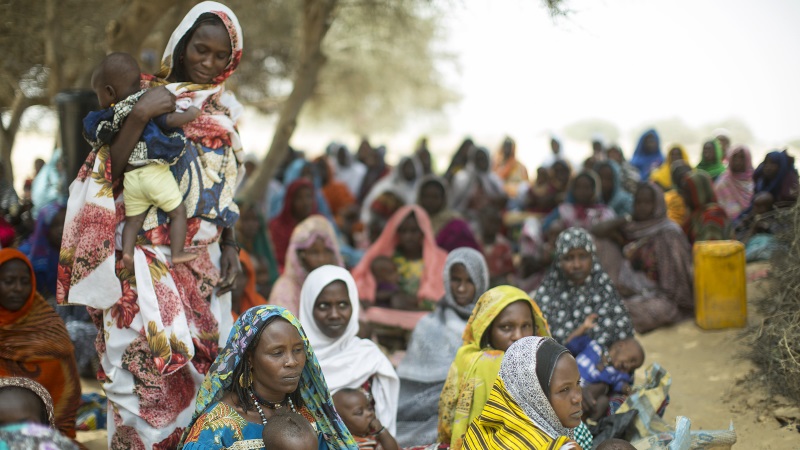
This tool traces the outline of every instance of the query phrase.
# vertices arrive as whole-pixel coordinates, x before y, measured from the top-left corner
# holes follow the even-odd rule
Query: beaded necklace
[[[251,386],[248,390],[248,392],[253,403],[262,420],[262,423],[265,427],[267,424],[267,419],[261,407],[262,403],[269,408],[275,410],[282,408],[287,402],[291,410],[295,413],[297,413],[295,407],[291,398],[287,395],[284,401],[279,403],[275,403],[264,400],[265,401],[259,400]]]

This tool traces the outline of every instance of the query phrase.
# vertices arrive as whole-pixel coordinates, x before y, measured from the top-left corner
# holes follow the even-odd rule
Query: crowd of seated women
[[[233,326],[196,395],[194,411],[175,432],[177,445],[187,449],[256,448],[283,436],[296,437],[295,448],[467,448],[592,448],[592,435],[584,422],[612,414],[631,389],[633,372],[644,364],[645,352],[634,336],[693,317],[694,299],[691,245],[700,241],[738,239],[746,244],[748,260],[768,259],[778,247],[782,211],[797,201],[799,176],[787,151],[771,151],[755,168],[748,148],[721,134],[705,142],[694,168],[683,145],[663,146],[655,129],[643,133],[629,161],[618,146],[595,145],[591,156],[578,168],[562,158],[560,141],[553,137],[550,157],[533,178],[516,156],[516,142],[505,138],[495,154],[467,138],[440,177],[425,140],[392,168],[385,162],[386,150],[363,140],[354,155],[345,145],[333,143],[315,160],[292,150],[262,204],[242,204],[236,228],[242,272],[231,291]],[[17,236],[19,248],[0,251],[0,443],[22,423],[47,429],[52,440],[75,438],[75,416],[80,394],[79,376],[96,370],[95,330],[84,308],[52,306],[64,208],[62,201],[43,208],[30,236]],[[250,172],[256,164],[249,160],[242,166]]]

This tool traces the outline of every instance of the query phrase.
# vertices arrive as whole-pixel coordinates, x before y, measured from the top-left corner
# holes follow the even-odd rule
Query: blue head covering
[[[648,180],[652,169],[659,166],[664,160],[660,145],[660,139],[657,132],[653,129],[649,129],[640,137],[633,156],[630,163],[639,170],[642,180]],[[650,154],[646,153],[644,147],[644,142],[648,136],[652,136],[655,138],[658,148],[657,152]]]
[[[33,233],[19,248],[29,259],[33,267],[37,283],[36,290],[47,298],[56,296],[58,264],[60,248],[52,246],[49,239],[49,232],[56,215],[67,207],[64,202],[57,200],[42,207],[38,213]]]
[[[317,359],[302,327],[296,317],[289,311],[281,307],[270,305],[262,305],[251,308],[241,315],[234,325],[226,346],[220,352],[202,384],[196,399],[196,409],[191,421],[184,434],[184,438],[199,416],[203,414],[208,406],[220,400],[225,391],[235,382],[233,373],[245,356],[247,350],[251,344],[255,345],[254,341],[259,331],[267,320],[277,316],[291,323],[298,331],[303,341],[306,354],[306,361],[298,386],[305,406],[315,419],[318,430],[323,434],[329,450],[349,449],[358,450],[352,436],[335,410],[331,396]]]
[[[792,168],[786,153],[776,150],[767,154],[764,161],[757,167],[753,174],[753,179],[755,183],[754,193],[769,192],[777,200],[781,192],[782,185],[787,175]],[[768,160],[779,165],[779,173],[771,180],[765,180],[763,177],[764,166]]]

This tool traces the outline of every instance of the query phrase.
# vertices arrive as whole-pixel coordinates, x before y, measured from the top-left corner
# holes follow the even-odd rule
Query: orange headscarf
[[[267,300],[256,291],[256,276],[255,267],[252,261],[252,258],[248,252],[242,249],[239,256],[243,271],[242,275],[247,277],[247,281],[243,292],[238,313],[244,312],[253,307],[267,304]]]
[[[375,297],[376,283],[370,269],[372,261],[379,256],[393,256],[396,250],[397,242],[397,230],[404,219],[413,213],[423,234],[423,247],[422,258],[424,262],[424,268],[416,298],[437,301],[444,296],[445,292],[443,278],[443,274],[447,253],[437,246],[428,214],[419,205],[406,205],[397,210],[387,223],[379,238],[371,245],[360,262],[352,271],[353,276],[356,282],[360,299],[373,303]]]
[[[75,419],[81,391],[74,353],[74,348],[61,318],[53,309],[35,290],[35,279],[32,265],[24,254],[14,249],[1,249],[0,254],[0,266],[12,260],[21,260],[29,267],[31,275],[31,292],[25,304],[19,311],[13,312],[0,307],[0,377],[17,376],[30,378],[44,386],[50,394],[54,403],[56,426],[61,432],[69,437],[75,437]]]

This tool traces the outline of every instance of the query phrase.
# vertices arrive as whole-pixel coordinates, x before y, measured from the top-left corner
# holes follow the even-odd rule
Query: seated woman
[[[641,180],[646,180],[650,178],[650,173],[664,162],[664,157],[661,151],[659,134],[653,129],[648,129],[640,138],[630,162],[639,172]]]
[[[702,241],[731,239],[733,235],[731,223],[724,210],[718,205],[716,195],[713,189],[712,181],[709,175],[701,171],[697,171],[684,177],[679,189],[689,211],[689,217],[683,228],[691,244]]]
[[[683,160],[677,160],[672,165],[671,173],[672,185],[664,194],[664,198],[667,209],[667,217],[675,223],[681,226],[688,220],[688,212],[686,207],[686,203],[681,194],[678,188],[685,177],[694,170]]]
[[[768,192],[772,195],[776,206],[781,207],[793,205],[797,199],[798,195],[798,173],[794,166],[794,158],[788,155],[787,151],[779,151],[775,150],[767,154],[764,160],[755,171],[753,175],[753,179],[755,184],[754,193]]]
[[[237,319],[226,345],[211,367],[197,395],[195,412],[178,445],[179,449],[205,449],[246,448],[263,448],[262,433],[267,422],[284,407],[302,415],[316,429],[319,450],[344,449],[357,449],[354,440],[334,409],[330,392],[316,357],[300,324],[292,314],[283,308],[269,305],[251,308]]]
[[[29,378],[21,377],[0,377],[0,439],[0,448],[7,449],[46,449],[77,450],[78,446],[56,430],[55,425],[53,402],[51,396],[43,386]]]
[[[696,169],[707,173],[715,181],[725,170],[725,165],[723,161],[724,155],[720,141],[716,139],[707,141],[703,144],[701,160]]]
[[[481,412],[488,399],[491,388],[498,373],[503,355],[512,343],[526,336],[550,336],[547,322],[535,302],[524,292],[511,286],[498,286],[481,295],[468,321],[463,334],[463,342],[450,367],[439,401],[438,440],[443,443],[450,443],[450,449],[458,450],[462,448],[464,435],[469,425]]]
[[[743,211],[749,207],[754,193],[753,168],[750,150],[745,146],[739,145],[731,151],[728,168],[721,174],[714,184],[714,188],[720,205],[730,219],[735,221]]]
[[[692,253],[687,238],[679,226],[666,217],[666,206],[662,190],[655,183],[642,183],[636,193],[632,221],[620,225],[627,242],[623,252],[626,258],[623,264],[618,288],[624,297],[623,301],[629,313],[635,330],[642,333],[694,316],[694,303]]]
[[[294,230],[288,243],[284,272],[277,280],[270,294],[269,304],[283,307],[295,314],[299,314],[300,308],[301,289],[309,273],[324,265],[332,264],[344,267],[344,265],[333,229],[327,219],[319,215],[312,215],[300,223]]]
[[[297,225],[311,215],[317,213],[317,208],[314,196],[314,187],[311,181],[304,178],[299,178],[290,184],[287,188],[283,205],[281,211],[269,224],[269,231],[279,268],[280,273],[284,272],[287,259],[287,251],[292,233]]]
[[[80,382],[72,343],[62,320],[49,304],[35,291],[36,279],[32,266],[26,256],[17,250],[8,248],[0,250],[0,343],[0,377],[28,377],[45,387],[52,398],[54,405],[55,426],[66,436],[74,439],[76,415],[81,393]]]
[[[601,192],[600,199],[602,203],[613,210],[616,215],[621,216],[631,213],[632,209],[633,199],[632,193],[625,190],[622,184],[622,177],[621,170],[618,164],[610,159],[594,164],[594,169],[600,182],[601,188]]]
[[[523,193],[523,197],[520,202],[525,210],[539,214],[549,214],[560,204],[566,199],[568,189],[572,174],[572,170],[568,162],[561,160],[556,160],[550,168],[537,172],[537,179],[535,184],[531,185],[529,189]]]
[[[636,185],[640,180],[640,176],[639,172],[630,162],[626,160],[621,148],[616,144],[611,144],[606,150],[605,152],[608,159],[616,162],[620,167],[622,175],[622,185],[625,190],[632,193],[635,189]]]
[[[394,436],[400,383],[394,368],[374,342],[356,337],[360,327],[358,321],[360,305],[356,285],[351,275],[344,268],[326,265],[311,272],[303,285],[300,306],[300,320],[307,333],[309,342],[314,349],[329,389],[334,393],[343,388],[363,388],[374,405],[376,418]]]
[[[447,254],[436,245],[428,216],[424,209],[416,205],[407,205],[397,210],[386,225],[378,238],[368,250],[359,264],[352,272],[357,285],[360,298],[372,306],[365,311],[365,316],[371,321],[385,325],[396,326],[409,330],[413,329],[419,319],[433,309],[434,303],[444,295],[444,291],[442,275]],[[401,301],[394,304],[374,304],[377,285],[371,267],[373,260],[380,256],[390,256],[399,269],[400,277],[399,285],[404,297]],[[397,311],[404,308],[407,312]]]
[[[387,176],[375,183],[361,203],[362,207],[361,218],[363,223],[367,224],[371,222],[373,216],[370,210],[373,202],[385,192],[390,191],[399,196],[404,204],[411,204],[415,202],[417,193],[417,186],[421,179],[424,175],[421,163],[416,157],[403,157]]]
[[[545,234],[555,221],[560,221],[564,228],[579,227],[595,233],[595,226],[614,218],[615,214],[613,210],[600,202],[601,196],[601,186],[595,173],[590,171],[583,171],[573,179],[565,202],[544,219],[542,227]],[[595,241],[599,251],[600,264],[613,280],[617,280],[618,268],[622,257],[618,250],[618,245],[613,241],[620,237],[611,235],[597,235]]]
[[[497,174],[491,171],[491,158],[488,150],[483,147],[471,147],[466,168],[455,175],[452,184],[452,198],[451,203],[452,207],[466,218],[471,221],[480,215],[480,209],[485,206],[492,205],[502,209],[505,205],[507,198],[503,183]]]
[[[577,363],[568,350],[550,338],[526,337],[512,344],[503,358],[499,373],[490,393],[489,400],[481,413],[469,427],[464,440],[464,448],[468,450],[510,448],[545,450],[591,448],[582,442],[576,442],[576,428],[581,425],[581,410],[582,393]]]
[[[516,144],[514,140],[506,136],[498,153],[498,158],[493,171],[502,181],[507,195],[511,198],[516,197],[519,187],[528,182],[528,173],[526,168],[516,157]]]
[[[603,271],[598,262],[596,249],[592,237],[586,230],[579,228],[568,228],[559,235],[555,248],[555,259],[542,284],[531,297],[536,298],[549,322],[552,335],[558,342],[565,342],[570,334],[581,325],[590,314],[594,313],[599,316],[596,327],[590,332],[590,337],[605,347],[618,340],[633,336],[633,329],[629,315],[608,275]]]
[[[458,248],[448,255],[444,271],[444,281],[445,295],[438,303],[435,310],[421,319],[412,334],[406,355],[399,365],[397,371],[400,378],[400,404],[398,410],[398,432],[395,437],[402,446],[429,444],[437,440],[437,411],[439,398],[451,364],[462,342],[462,336],[468,320],[479,297],[489,288],[489,278],[487,264],[480,252],[470,248]]]
[[[671,190],[673,185],[672,181],[671,172],[672,164],[678,161],[682,161],[688,164],[689,162],[688,154],[682,145],[678,144],[673,144],[670,149],[667,155],[667,159],[656,169],[651,172],[650,181],[657,183],[660,187],[666,191]],[[636,191],[635,185],[633,191]]]
[[[462,217],[459,213],[449,207],[448,198],[448,190],[446,182],[443,178],[431,175],[427,175],[420,181],[418,193],[417,202],[428,214],[433,231],[437,238],[442,229],[455,219],[461,219]]]

